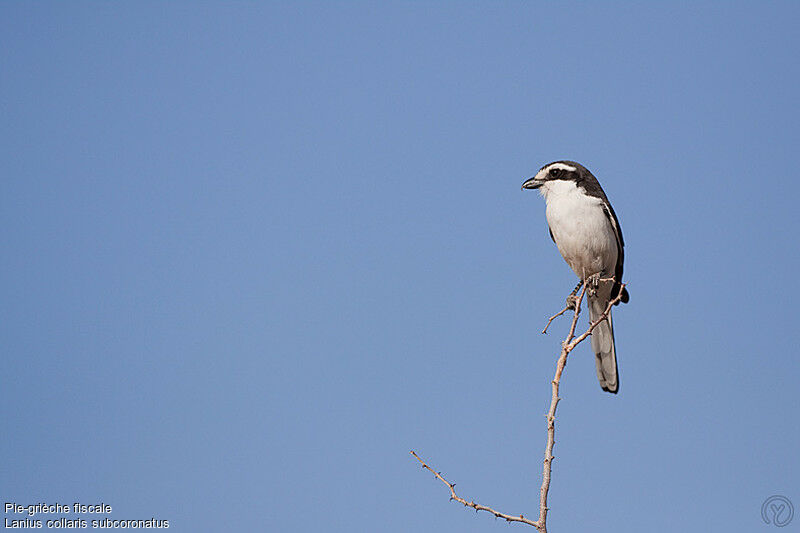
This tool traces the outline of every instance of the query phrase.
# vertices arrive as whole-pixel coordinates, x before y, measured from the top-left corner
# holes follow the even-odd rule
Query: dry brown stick
[[[575,310],[575,307],[572,307],[568,304],[564,309],[549,318],[546,325],[543,329],[541,333],[546,334],[549,327],[554,320],[565,313],[567,311],[571,309]],[[607,282],[616,280],[613,277],[611,278],[598,278],[597,282]]]
[[[565,306],[565,308],[558,313],[550,317],[546,325],[542,331],[541,333],[546,335],[547,330],[553,321],[554,320],[565,313],[565,312],[569,310],[570,308],[569,306]]]
[[[620,302],[622,297],[622,290],[625,288],[626,284],[620,284],[620,289],[618,295],[607,304],[606,308],[599,318],[593,322],[591,322],[586,332],[573,340],[569,346],[569,351],[571,351],[581,342],[586,339],[601,322],[606,319],[613,306]]]
[[[586,339],[601,322],[607,318],[613,306],[620,301],[626,284],[622,283],[620,287],[617,296],[609,302],[601,315],[594,321],[590,323],[586,331],[576,338],[575,332],[580,312],[582,301],[587,291],[587,284],[585,284],[576,301],[575,311],[568,334],[562,344],[562,349],[557,364],[554,378],[551,382],[552,386],[552,394],[550,408],[546,416],[548,423],[548,435],[543,466],[542,485],[540,491],[540,507],[539,518],[536,522],[525,518],[522,514],[518,517],[499,512],[485,506],[471,502],[457,496],[454,489],[455,485],[448,482],[440,474],[431,468],[413,451],[410,452],[423,466],[449,487],[451,494],[451,498],[468,507],[489,512],[496,517],[505,519],[509,522],[520,522],[533,526],[542,533],[547,533],[546,521],[548,508],[547,501],[551,476],[555,430],[555,416],[557,405],[560,400],[558,395],[561,376],[565,367],[569,353],[581,342]],[[615,278],[603,278],[598,281],[613,281]],[[550,319],[550,322],[565,312],[565,310]]]
[[[556,367],[555,376],[551,382],[552,388],[551,404],[547,416],[547,441],[543,463],[542,484],[540,490],[540,508],[537,529],[543,533],[546,533],[547,501],[551,477],[555,431],[555,416],[557,405],[560,400],[559,394],[560,380],[571,350],[569,342],[573,338],[580,312],[582,301],[587,290],[587,285],[585,283],[576,300],[575,311],[568,334],[562,345],[562,349]]]
[[[473,501],[468,501],[458,496],[454,490],[455,484],[447,481],[439,472],[435,471],[427,464],[412,450],[410,453],[421,463],[423,468],[431,472],[437,478],[447,485],[451,493],[451,499],[457,501],[467,507],[473,508],[477,511],[485,511],[491,513],[497,518],[502,518],[509,522],[521,522],[539,528],[538,523],[524,517],[523,515],[515,516],[499,512],[491,508],[478,504]]]
[[[546,417],[548,426],[548,436],[543,467],[542,485],[540,491],[540,513],[537,527],[542,533],[546,533],[547,501],[551,476],[555,430],[555,415],[557,406],[560,399],[558,395],[559,391],[561,375],[565,367],[569,353],[581,342],[586,339],[601,322],[606,319],[613,306],[620,301],[625,284],[621,284],[617,297],[609,302],[604,311],[597,320],[591,322],[586,331],[578,337],[574,338],[577,322],[580,312],[581,304],[587,290],[585,284],[576,301],[576,308],[569,332],[565,340],[562,344],[562,350],[556,366],[556,372],[552,384],[552,395],[550,408]]]

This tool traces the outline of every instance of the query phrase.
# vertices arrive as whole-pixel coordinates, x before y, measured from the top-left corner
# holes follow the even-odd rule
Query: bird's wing
[[[603,210],[614,232],[618,250],[614,274],[615,278],[615,284],[611,293],[611,299],[617,298],[623,274],[624,256],[624,241],[620,227],[615,213],[610,203],[607,201],[603,203]],[[623,295],[622,301],[627,303],[628,299],[627,291],[626,290]]]

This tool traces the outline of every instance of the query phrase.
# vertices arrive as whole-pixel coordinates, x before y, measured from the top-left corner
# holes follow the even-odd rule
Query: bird
[[[579,283],[567,299],[567,307],[574,307],[577,292],[583,284],[587,284],[588,306],[592,323],[603,315],[610,302],[619,296],[619,302],[628,303],[629,297],[627,289],[621,286],[624,260],[624,241],[618,218],[606,195],[595,176],[584,166],[574,161],[562,160],[543,165],[535,175],[523,182],[522,189],[538,189],[546,204],[546,218],[551,238],[564,259],[579,278]],[[610,310],[608,316],[592,332],[591,345],[595,355],[597,376],[601,387],[604,391],[615,394],[619,391],[619,379],[612,318]]]

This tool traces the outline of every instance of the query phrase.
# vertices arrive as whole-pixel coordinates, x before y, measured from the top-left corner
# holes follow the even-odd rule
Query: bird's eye
[[[550,170],[550,174],[552,178],[557,179],[561,177],[563,172],[563,169],[558,168],[554,168]]]

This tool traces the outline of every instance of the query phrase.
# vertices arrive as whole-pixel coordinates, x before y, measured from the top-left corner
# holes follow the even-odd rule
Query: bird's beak
[[[524,182],[521,187],[522,190],[527,189],[537,189],[542,186],[544,182],[536,179],[536,177],[532,177]]]

